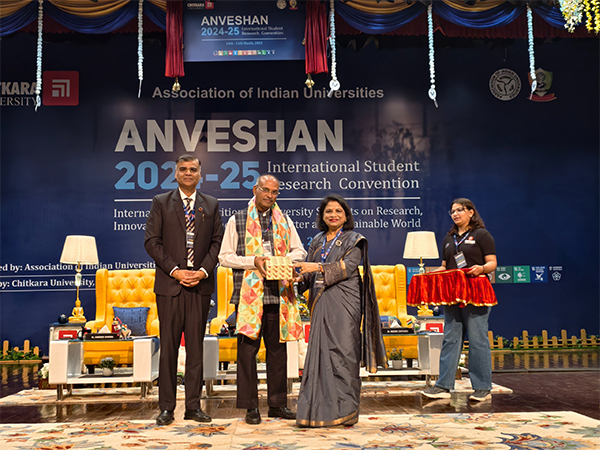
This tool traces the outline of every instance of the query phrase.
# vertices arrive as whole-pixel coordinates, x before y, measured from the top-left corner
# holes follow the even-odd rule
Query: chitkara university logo
[[[77,106],[79,103],[79,71],[44,71],[43,75],[42,92],[42,104],[45,106]]]
[[[501,69],[493,73],[489,82],[490,91],[498,100],[507,101],[514,99],[519,93],[521,89],[521,81],[518,75],[513,71],[509,69]]]

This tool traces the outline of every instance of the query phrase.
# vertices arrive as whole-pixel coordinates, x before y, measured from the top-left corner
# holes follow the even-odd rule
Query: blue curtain
[[[29,24],[37,18],[38,4],[37,2],[32,2],[30,3],[13,14],[0,20],[0,36],[5,36],[17,31],[25,26]]]
[[[539,5],[532,9],[539,15],[549,24],[554,27],[559,28],[564,28],[566,23],[561,11],[557,8],[552,7],[546,4],[540,3]]]
[[[48,2],[44,2],[44,13],[65,27],[76,32],[91,34],[100,34],[113,32],[121,28],[133,19],[137,17],[138,6],[137,2],[129,2],[127,5],[111,14],[95,18],[84,18],[71,14],[65,12]],[[0,36],[5,36],[15,32],[37,19],[38,11],[38,2],[32,2],[11,15],[6,17],[0,21]],[[144,14],[154,23],[162,29],[166,29],[166,12],[159,7],[149,2],[144,2]]]
[[[144,14],[155,24],[164,30],[166,30],[166,12],[159,7],[152,3],[144,2]]]
[[[81,33],[92,34],[96,34],[109,33],[117,30],[125,25],[136,16],[138,7],[137,2],[129,2],[128,4],[117,11],[107,15],[95,18],[84,18],[62,11],[50,3],[45,3],[44,8],[46,13],[60,24],[70,29]]]
[[[398,13],[375,15],[362,12],[342,3],[336,3],[336,12],[350,25],[356,29],[365,33],[372,34],[381,34],[393,31],[412,21],[421,14],[426,11],[426,8],[421,2],[415,3],[408,8]]]
[[[524,6],[514,7],[511,3],[507,2],[486,11],[474,12],[465,12],[454,8],[442,2],[434,2],[433,7],[433,12],[451,23],[469,28],[492,28],[506,25],[512,22],[521,14],[525,7]]]

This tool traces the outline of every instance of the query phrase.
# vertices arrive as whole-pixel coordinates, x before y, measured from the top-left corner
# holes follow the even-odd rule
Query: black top
[[[446,269],[456,269],[457,267],[454,255],[459,252],[463,252],[467,263],[467,267],[471,267],[475,265],[483,265],[485,262],[485,255],[496,255],[495,243],[494,239],[487,229],[483,228],[477,228],[459,236],[448,235],[445,237],[442,245],[443,259],[446,263]],[[456,251],[455,238],[457,243],[460,243]],[[468,236],[463,241],[466,234]]]

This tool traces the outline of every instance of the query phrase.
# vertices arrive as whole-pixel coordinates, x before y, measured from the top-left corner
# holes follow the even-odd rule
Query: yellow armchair
[[[210,323],[209,331],[211,335],[217,335],[220,331],[225,321],[235,310],[235,305],[229,303],[233,293],[234,286],[232,269],[218,266],[217,271],[217,313]],[[232,361],[236,361],[234,357]]]
[[[146,325],[146,335],[159,335],[159,323],[155,295],[153,291],[155,275],[155,269],[125,270],[113,270],[101,269],[96,272],[96,319],[86,323],[86,327],[97,333],[105,324],[110,330],[114,317],[113,307],[131,308],[136,307],[149,307]],[[84,364],[90,366],[98,364],[103,357],[112,356],[118,364],[133,364],[133,341],[125,341],[117,343],[112,342],[110,346],[103,345],[102,341],[84,341]]]
[[[407,296],[406,275],[406,269],[404,265],[400,264],[394,265],[377,265],[371,266],[379,309],[380,316],[394,316],[399,319],[403,327],[410,327],[408,320],[415,324],[416,318],[407,313],[406,294]],[[388,351],[394,348],[402,348],[404,359],[415,359],[418,357],[417,336],[413,335],[384,335],[384,343]],[[362,265],[360,268],[362,273]]]

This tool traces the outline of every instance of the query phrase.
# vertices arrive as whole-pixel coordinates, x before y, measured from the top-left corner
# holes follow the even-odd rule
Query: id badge
[[[323,287],[324,283],[324,278],[322,273],[318,272],[316,275],[315,282],[315,288],[319,289]]]
[[[194,233],[190,232],[186,232],[186,248],[188,249],[193,248],[194,244]]]
[[[268,256],[268,257],[272,256],[271,245],[272,244],[268,241],[264,241],[262,242],[263,252],[263,256]]]
[[[458,268],[462,268],[467,267],[467,265],[465,257],[463,253],[464,252],[460,252],[456,254],[455,253],[454,257]]]

